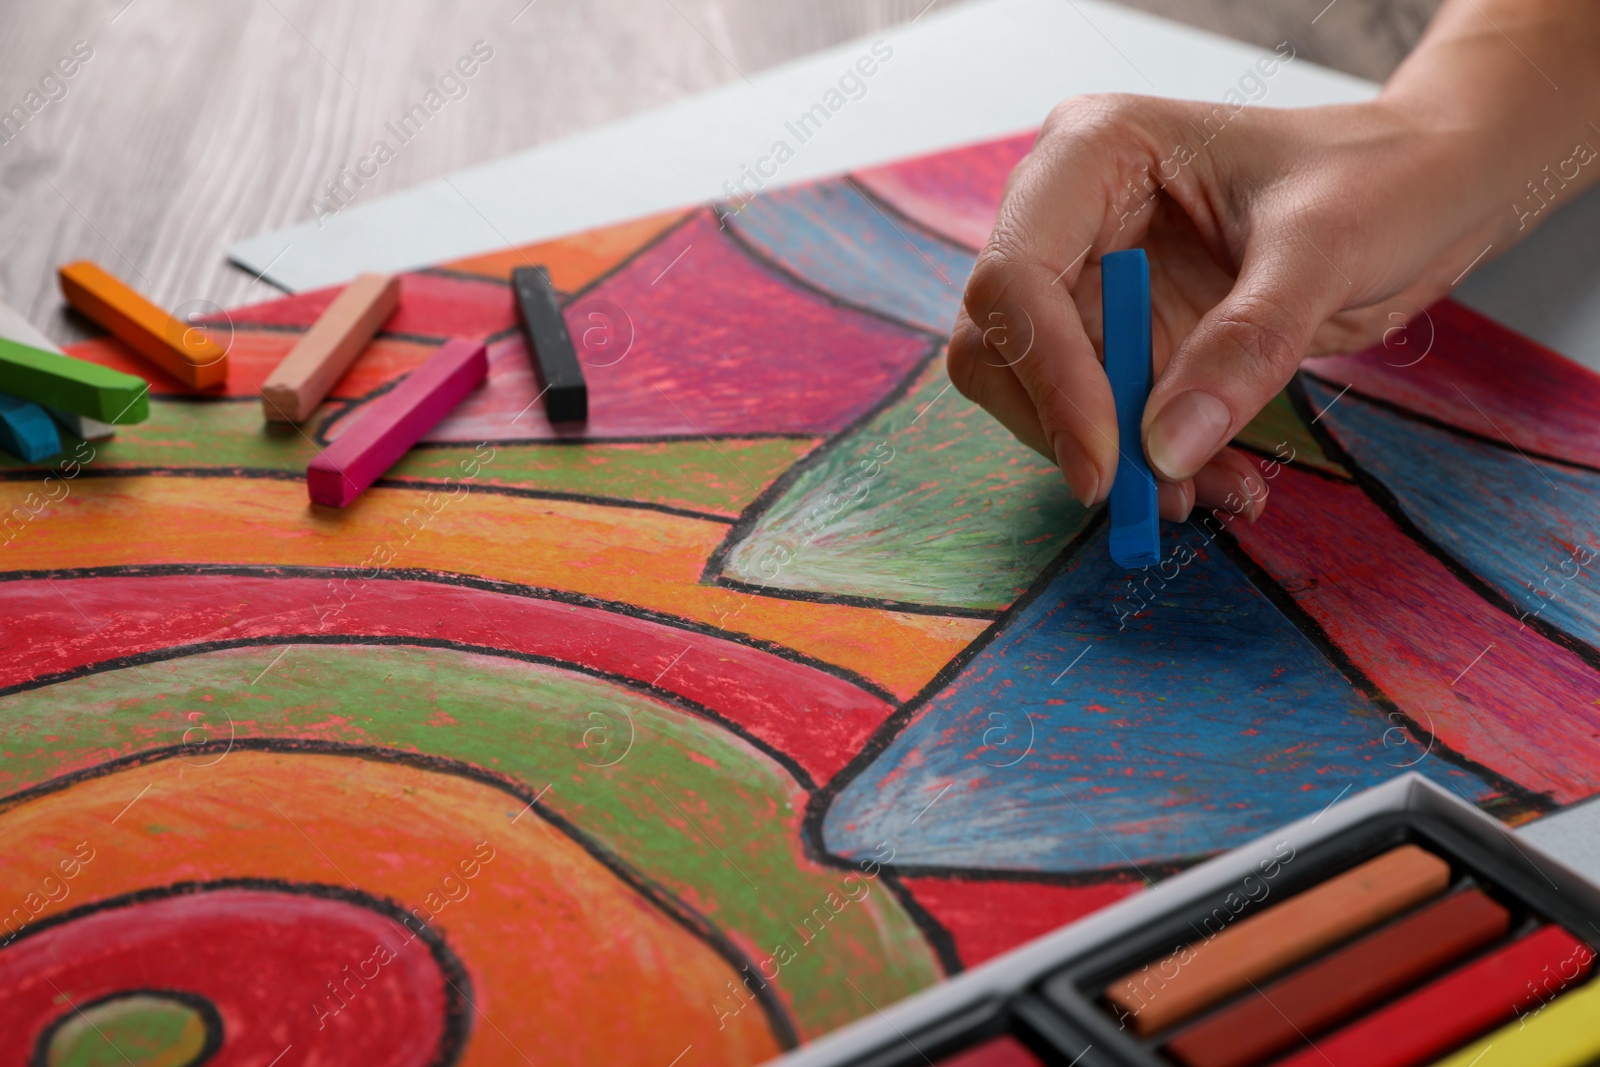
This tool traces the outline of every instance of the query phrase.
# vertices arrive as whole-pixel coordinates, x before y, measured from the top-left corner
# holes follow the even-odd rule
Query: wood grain
[[[61,343],[95,332],[62,305],[51,274],[57,265],[77,258],[95,259],[170,311],[269,300],[277,291],[225,262],[223,248],[230,241],[312,217],[309,200],[370,148],[374,140],[481,38],[496,54],[467,84],[467,95],[452,102],[358,193],[360,202],[699,92],[858,35],[913,20],[929,0],[586,0],[353,0],[338,4],[283,0],[188,3],[170,0],[57,0],[9,7],[0,52],[0,112],[10,111],[82,40],[93,54],[15,137],[0,146],[0,231],[7,237],[0,267],[0,296]],[[1412,43],[1438,0],[1339,0],[1319,16],[1326,0],[1132,0],[1135,6],[1268,47],[1287,38],[1313,60],[1370,77],[1384,77]]]

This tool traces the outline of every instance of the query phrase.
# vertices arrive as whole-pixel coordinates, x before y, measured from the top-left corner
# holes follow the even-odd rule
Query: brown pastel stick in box
[[[175,318],[90,261],[78,261],[59,268],[58,274],[63,294],[72,305],[140,354],[192,389],[204,389],[224,383],[228,373],[227,351],[199,328]]]
[[[1451,870],[1444,860],[1414,845],[1403,845],[1225,928],[1208,939],[1196,941],[1165,958],[1109,983],[1105,998],[1141,1036],[1157,1032],[1446,890]]]
[[[1187,1028],[1165,1046],[1168,1056],[1187,1067],[1249,1067],[1258,1064],[1399,993],[1405,993],[1444,971],[1454,961],[1506,935],[1511,913],[1480,890],[1474,889],[1440,898],[1266,986],[1261,987]]]
[[[261,390],[264,416],[271,421],[299,422],[307,420],[396,308],[399,296],[399,279],[390,275],[371,273],[360,275],[348,284],[265,380]]]

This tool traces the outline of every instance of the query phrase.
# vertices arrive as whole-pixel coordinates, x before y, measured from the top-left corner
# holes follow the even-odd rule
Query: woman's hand
[[[1499,98],[1483,98],[1483,80],[1512,79],[1521,93],[1547,89],[1500,36],[1464,23],[1477,15],[1455,3],[1380,98],[1367,104],[1292,110],[1241,108],[1131,96],[1076,97],[1054,109],[1033,150],[1012,174],[993,235],[976,263],[948,351],[950,377],[963,394],[984,406],[1024,442],[1059,464],[1074,494],[1087,505],[1106,499],[1120,449],[1143,448],[1159,480],[1162,517],[1184,519],[1194,503],[1259,514],[1266,490],[1251,461],[1226,445],[1291,378],[1304,355],[1361,349],[1448,291],[1491,245],[1498,252],[1520,236],[1513,202],[1522,177],[1537,177],[1544,159],[1566,159],[1585,125],[1548,116],[1534,121],[1503,85]],[[1142,442],[1118,442],[1111,392],[1101,366],[1099,257],[1134,245],[1147,249],[1151,265],[1155,384],[1144,414]],[[1596,29],[1598,9],[1574,9],[1571,0],[1510,0],[1525,12],[1543,6]],[[1496,123],[1520,125],[1497,136]],[[1449,73],[1430,78],[1427,63]]]

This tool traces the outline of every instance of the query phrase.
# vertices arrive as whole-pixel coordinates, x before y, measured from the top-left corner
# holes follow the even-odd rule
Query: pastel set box
[[[1206,862],[1147,891],[888,1008],[773,1062],[784,1067],[1019,1067],[1038,1064],[1104,1067],[1585,1067],[1600,1062],[1600,983],[1590,974],[1600,933],[1600,888],[1477,809],[1419,775],[1410,773]]]

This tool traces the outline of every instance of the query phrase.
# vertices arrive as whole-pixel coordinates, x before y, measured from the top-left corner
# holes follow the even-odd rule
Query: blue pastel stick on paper
[[[5,394],[0,394],[0,448],[26,462],[34,463],[59,453],[63,448],[54,422],[43,406]]]
[[[1105,370],[1111,386],[1117,418],[1120,457],[1109,497],[1110,527],[1109,539],[1111,559],[1130,570],[1155,565],[1160,561],[1157,485],[1142,451],[1141,418],[1152,386],[1151,337],[1151,299],[1148,261],[1142,248],[1108,254],[1101,258]]]

